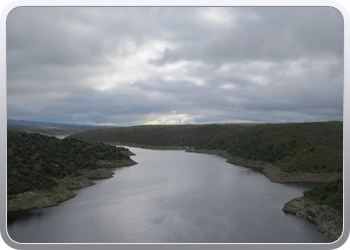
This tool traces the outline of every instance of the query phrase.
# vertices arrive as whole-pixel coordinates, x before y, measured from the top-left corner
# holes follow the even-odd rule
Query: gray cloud
[[[321,7],[266,7],[208,8],[180,7],[176,8],[152,7],[111,8],[103,7],[19,7],[10,13],[7,20],[7,113],[9,119],[17,119],[125,125],[161,123],[265,122],[289,122],[343,120],[343,18],[335,8]]]
[[[195,41],[188,40],[185,45],[179,48],[166,50],[162,58],[154,62],[160,64],[182,60],[203,60],[209,63],[225,63],[235,61],[244,61],[257,60],[268,61],[297,60],[304,57],[319,58],[324,58],[325,56],[342,58],[343,54],[343,20],[340,14],[337,10],[330,8],[303,8],[289,7],[285,8],[277,7],[272,8],[237,8],[240,12],[234,25],[225,27],[217,27],[217,29],[209,30],[205,30],[206,38],[200,41],[194,40]],[[237,11],[233,11],[233,16]]]

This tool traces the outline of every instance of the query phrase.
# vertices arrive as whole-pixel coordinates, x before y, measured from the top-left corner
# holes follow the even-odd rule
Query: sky
[[[343,120],[344,50],[342,13],[332,7],[130,7],[18,7],[10,12],[7,19],[7,119],[45,121],[86,124],[128,126],[146,124],[260,123],[302,122]]]

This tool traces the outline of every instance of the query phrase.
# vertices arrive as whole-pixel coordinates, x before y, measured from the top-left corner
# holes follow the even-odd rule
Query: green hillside
[[[131,158],[123,153],[126,149],[112,146],[101,143],[90,143],[75,139],[57,139],[57,138],[39,134],[13,131],[7,131],[7,180],[8,194],[14,194],[37,189],[48,189],[56,185],[54,178],[60,178],[68,176],[75,176],[79,175],[81,169],[96,169],[100,167],[96,162],[100,160],[111,160],[109,161],[129,159]]]
[[[308,190],[304,191],[304,195],[307,199],[317,203],[320,204],[327,205],[332,207],[340,214],[344,213],[343,212],[343,181],[344,180],[340,179],[339,180],[326,183],[315,187],[310,190]]]
[[[148,146],[169,146],[192,147],[204,149],[217,149],[226,150],[233,156],[241,157],[245,159],[271,162],[282,170],[288,172],[304,172],[323,173],[342,172],[343,160],[343,122],[336,122],[289,123],[275,124],[221,124],[199,125],[158,125],[140,126],[95,130],[91,130],[75,134],[69,137],[89,141],[100,141],[113,143],[128,144],[133,143]]]
[[[197,147],[218,138],[224,138],[237,131],[255,125],[251,124],[212,124],[208,125],[150,125],[114,128],[97,130],[91,130],[69,136],[72,138],[77,138],[83,140],[90,141],[117,142],[121,144],[125,143],[126,144],[132,143],[149,146],[170,146],[191,147],[195,146]]]
[[[247,159],[271,162],[282,170],[288,172],[304,172],[323,173],[342,172],[343,164],[343,122],[314,122],[312,123],[265,124],[262,124],[257,126],[247,127],[243,130],[239,130],[225,138],[217,139],[200,146],[201,148],[210,149],[222,149],[226,150],[233,156],[237,156]]]

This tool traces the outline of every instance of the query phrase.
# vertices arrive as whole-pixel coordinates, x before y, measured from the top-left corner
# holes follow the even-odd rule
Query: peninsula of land
[[[36,189],[16,194],[8,195],[7,206],[7,211],[9,212],[32,209],[37,208],[42,208],[46,207],[55,206],[64,201],[74,198],[76,195],[73,190],[91,186],[95,184],[92,180],[99,179],[104,179],[113,178],[114,172],[107,168],[125,167],[134,165],[137,163],[131,160],[124,161],[115,163],[111,162],[106,162],[107,166],[96,169],[82,169],[80,173],[82,175],[75,176],[73,177],[67,176],[63,178],[53,179],[56,181],[57,185],[49,189]]]
[[[112,146],[101,143],[89,143],[75,139],[67,139],[61,140],[54,137],[32,133],[8,131],[8,161],[7,194],[7,211],[9,212],[54,206],[62,202],[75,197],[77,195],[72,190],[90,186],[96,184],[91,180],[98,179],[105,179],[113,177],[114,173],[112,169],[130,166],[138,164],[129,157],[134,154],[125,148]]]

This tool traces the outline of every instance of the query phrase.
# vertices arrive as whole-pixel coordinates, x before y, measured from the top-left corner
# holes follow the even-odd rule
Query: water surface
[[[8,232],[11,238],[17,242],[82,243],[316,243],[330,242],[326,237],[313,229],[314,224],[290,214],[285,214],[282,210],[284,204],[294,198],[301,196],[303,191],[311,186],[307,184],[284,184],[272,183],[263,175],[250,169],[226,163],[224,158],[213,155],[191,153],[175,150],[162,151],[131,148],[129,149],[137,155],[132,157],[139,164],[130,167],[115,169],[115,176],[110,179],[95,181],[96,185],[75,191],[78,196],[55,207],[31,210],[32,216],[8,224]]]

